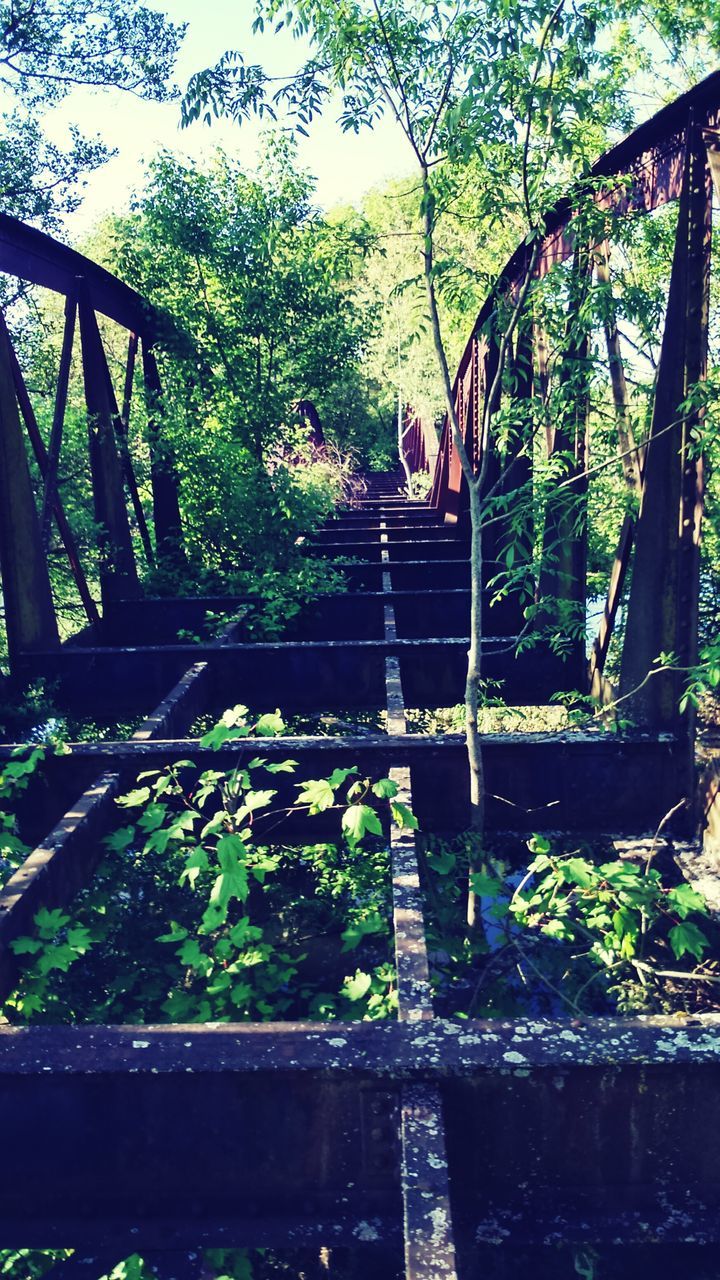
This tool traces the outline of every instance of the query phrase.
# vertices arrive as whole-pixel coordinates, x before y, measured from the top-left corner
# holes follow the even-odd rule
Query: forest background
[[[177,459],[188,564],[182,571],[150,564],[135,527],[138,559],[154,589],[180,590],[179,572],[197,586],[254,587],[261,581],[268,601],[266,629],[296,600],[323,589],[318,573],[296,558],[295,539],[325,516],[350,467],[386,468],[397,464],[397,409],[408,404],[428,422],[440,421],[444,404],[427,313],[422,258],[423,241],[417,180],[390,120],[371,112],[367,131],[357,117],[329,124],[340,104],[332,92],[321,124],[280,106],[244,131],[212,117],[232,112],[232,80],[222,59],[207,130],[202,119],[151,159],[132,196],[89,226],[80,201],[88,180],[91,208],[107,208],[109,191],[103,190],[108,144],[73,125],[69,146],[60,137],[75,109],[88,120],[103,91],[137,123],[145,112],[180,113],[175,60],[212,52],[207,42],[195,46],[197,14],[185,32],[162,13],[126,5],[120,26],[113,3],[32,6],[24,33],[21,7],[7,6],[3,91],[8,107],[0,146],[3,209],[63,237],[125,279],[172,319],[160,363],[167,394],[166,435]],[[720,23],[715,7],[627,1],[601,20],[593,5],[572,5],[576,63],[562,72],[572,78],[573,108],[567,126],[553,125],[553,102],[563,98],[550,61],[535,89],[538,113],[555,136],[548,194],[564,189],[633,124],[706,74],[716,61]],[[475,140],[462,166],[436,166],[435,275],[450,369],[454,368],[492,281],[525,230],[521,188],[521,128],[517,121],[504,139]],[[676,209],[632,221],[613,260],[611,288],[594,292],[591,329],[592,461],[601,465],[619,448],[603,334],[609,318],[619,329],[632,388],[632,428],[638,444],[644,439],[657,359]],[[49,431],[62,328],[61,307],[51,298],[5,280],[4,302],[43,429]],[[93,522],[80,370],[74,364],[59,487],[86,564],[97,567],[97,530]],[[301,154],[319,127],[327,158],[319,163],[325,190],[343,144],[352,158],[355,135],[363,139],[357,168],[395,168],[397,176],[379,183],[352,201],[323,209]],[[605,472],[591,499],[591,584],[605,581],[623,512],[635,502],[619,463]],[[532,45],[543,15],[512,4],[489,6],[507,27],[507,41],[496,49],[505,77],[524,40]],[[82,622],[74,590],[54,534],[50,547],[55,596],[66,633]],[[129,434],[143,500],[150,504],[146,414],[136,394]],[[711,485],[704,580],[707,630],[717,617],[717,534]],[[332,449],[322,460],[315,456],[293,406],[309,398],[316,406]],[[246,37],[263,57],[278,40],[285,63],[292,44],[278,15],[273,27]],[[109,324],[104,330],[117,388],[124,378],[125,341]],[[559,334],[567,283],[561,274],[548,306]],[[89,23],[97,35],[93,58],[82,45]],[[312,48],[311,30],[296,41],[298,58]],[[42,63],[53,40],[62,67]],[[236,32],[212,29],[215,42]]]

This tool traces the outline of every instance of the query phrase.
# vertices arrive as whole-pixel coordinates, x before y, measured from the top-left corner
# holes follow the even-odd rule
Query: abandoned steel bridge
[[[145,1254],[162,1277],[200,1277],[203,1246],[341,1247],[381,1274],[413,1277],[481,1276],[483,1243],[720,1244],[720,1042],[718,1017],[450,1022],[434,1016],[413,833],[391,830],[398,1016],[395,1022],[0,1028],[0,1246],[76,1249],[47,1275],[95,1279],[132,1251]],[[0,219],[0,270],[66,296],[66,320],[51,436],[46,447],[5,325],[0,328],[0,553],[12,679],[51,678],[64,709],[94,716],[148,715],[129,741],[75,744],[67,755],[51,759],[20,814],[24,833],[37,847],[0,894],[0,985],[6,993],[15,977],[11,940],[27,931],[39,906],[67,905],[92,875],[120,788],[144,766],[208,754],[186,735],[198,714],[244,699],[292,713],[355,708],[387,711],[387,733],[352,737],[295,736],[263,743],[264,754],[298,759],[300,780],[352,762],[368,773],[391,770],[426,832],[462,829],[468,809],[461,736],[406,733],[405,706],[449,705],[462,700],[469,612],[468,534],[459,460],[446,422],[440,446],[415,423],[406,448],[411,469],[436,466],[428,502],[403,500],[395,477],[370,479],[365,497],[337,515],[314,539],[311,554],[348,558],[346,591],[307,607],[278,643],[243,643],[237,623],[213,643],[177,644],[178,628],[196,629],[209,610],[234,612],[238,599],[143,597],[134,558],[126,493],[144,544],[161,559],[182,555],[177,479],[162,440],[162,389],[154,352],[159,340],[154,313],[130,288],[75,252],[4,215]],[[589,669],[581,642],[564,665],[542,648],[515,657],[518,603],[487,610],[484,668],[514,705],[545,703],[553,691],[598,685],[631,559],[623,679],[635,687],[662,650],[691,665],[696,648],[701,467],[687,446],[692,417],[677,410],[706,367],[713,178],[720,172],[720,72],[640,127],[594,166],[596,200],[611,219],[679,200],[678,227],[639,519],[625,524]],[[558,832],[598,831],[629,840],[651,833],[672,808],[676,832],[692,851],[700,822],[693,799],[693,713],[679,713],[679,674],[648,681],[634,708],[639,727],[628,734],[491,734],[484,739],[490,831],[529,832],[547,809]],[[91,597],[56,482],[75,324],[80,332],[96,519],[106,535],[101,615]],[[456,403],[468,450],[477,463],[479,422],[496,355],[491,334],[492,297],[479,317],[455,378]],[[154,539],[148,531],[126,442],[134,368],[140,352],[150,414]],[[63,645],[59,641],[46,558],[48,528],[55,519],[87,614],[87,629]],[[586,545],[581,527],[566,542],[556,591],[584,610]],[[96,314],[129,332],[125,396],[116,399]],[[569,202],[550,216],[538,273],[576,253]],[[573,437],[557,431],[551,447],[573,452],[579,491],[586,485],[584,415],[579,407]],[[519,395],[536,396],[545,371],[536,342]],[[520,246],[500,281],[511,295],[525,267],[527,247]],[[26,441],[44,481],[40,504],[33,493]],[[226,763],[255,749],[235,743]]]

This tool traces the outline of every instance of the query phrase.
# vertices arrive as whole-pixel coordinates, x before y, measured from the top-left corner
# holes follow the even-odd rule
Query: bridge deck
[[[205,1245],[351,1247],[382,1275],[397,1276],[403,1247],[409,1277],[480,1275],[484,1243],[499,1239],[537,1245],[549,1239],[585,1242],[719,1240],[720,1160],[702,1139],[717,1109],[717,1019],[588,1019],[583,1023],[446,1021],[434,1016],[423,924],[423,906],[413,838],[396,829],[391,832],[395,947],[400,1004],[397,1022],[166,1027],[0,1028],[0,1093],[5,1157],[0,1167],[0,1237],[6,1245],[75,1246],[99,1261],[149,1249],[171,1275],[182,1252]],[[68,710],[119,706],[138,709],[167,694],[128,741],[78,744],[52,762],[47,786],[30,790],[22,817],[39,846],[0,896],[0,981],[6,991],[14,975],[10,940],[27,929],[39,905],[65,905],[94,872],[119,789],[142,768],[190,756],[226,763],[227,752],[209,753],[185,735],[198,715],[238,701],[335,715],[343,732],[335,736],[297,735],[263,743],[263,754],[298,759],[298,780],[349,762],[394,776],[427,832],[463,828],[468,803],[462,736],[406,733],[406,705],[459,700],[469,593],[433,577],[439,520],[428,510],[408,509],[378,488],[359,510],[340,513],[313,548],[327,555],[371,512],[367,539],[380,572],[371,589],[324,600],[301,617],[291,637],[272,645],[237,643],[237,623],[212,645],[171,644],[178,626],[193,627],[206,609],[236,608],[237,600],[131,601],[107,613],[101,645],[91,634],[52,654],[27,657],[27,671],[52,670]],[[669,734],[609,734],[492,733],[485,740],[490,830],[601,830],[628,837],[653,830],[680,786],[676,743]],[[510,637],[490,636],[487,654],[501,650],[512,701],[545,691],[542,659],[513,665]],[[412,588],[397,587],[393,549],[408,529],[416,581]],[[352,709],[385,711],[385,732],[352,730]],[[449,536],[449,565],[464,565],[462,539]],[[311,838],[332,838],[333,827],[319,817]],[[421,688],[413,664],[433,677]]]

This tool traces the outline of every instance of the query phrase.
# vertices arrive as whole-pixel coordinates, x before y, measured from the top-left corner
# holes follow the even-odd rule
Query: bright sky
[[[199,123],[184,131],[179,127],[179,102],[160,104],[145,102],[120,91],[77,89],[46,118],[47,131],[56,142],[65,141],[68,124],[75,121],[86,134],[100,134],[105,143],[118,151],[118,155],[89,180],[83,207],[67,221],[68,238],[79,239],[107,212],[124,208],[132,191],[143,184],[143,165],[164,147],[199,161],[219,143],[249,168],[255,163],[260,127],[255,121],[239,126],[221,120],[209,127]],[[310,138],[299,137],[299,162],[317,178],[317,200],[324,207],[358,200],[366,190],[390,177],[410,172],[411,162],[404,139],[389,121],[382,122],[373,132],[363,131],[360,135],[342,134],[330,111],[310,128]],[[176,21],[189,23],[176,73],[182,87],[191,73],[213,64],[225,50],[239,48],[248,60],[262,64],[273,75],[283,75],[294,70],[302,59],[304,47],[286,33],[252,35],[253,0],[154,0],[154,5]]]

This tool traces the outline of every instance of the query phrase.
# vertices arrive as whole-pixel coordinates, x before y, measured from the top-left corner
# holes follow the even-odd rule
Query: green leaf
[[[358,767],[352,767],[346,769],[340,768],[336,768],[332,773],[328,779],[328,785],[335,790],[345,782],[347,778],[358,774]]]
[[[395,823],[399,828],[416,830],[420,827],[417,819],[410,808],[404,804],[395,800],[391,800],[391,811],[392,817]]]
[[[612,926],[618,938],[623,939],[627,934],[631,937],[636,937],[639,931],[639,920],[636,914],[624,908],[620,908],[613,913],[612,918]]]
[[[437,874],[441,876],[449,875],[455,868],[457,860],[456,855],[448,850],[442,850],[438,852],[429,854],[427,860],[432,870]]]
[[[181,873],[179,879],[179,884],[182,885],[186,879],[192,888],[193,887],[201,871],[208,869],[208,856],[205,850],[201,847],[197,847],[191,851],[186,860],[185,867]]]
[[[229,728],[245,727],[249,712],[248,707],[242,704],[236,704],[236,705],[224,711],[218,723]]]
[[[245,916],[238,921],[229,932],[229,936],[233,944],[237,947],[243,946],[247,940],[250,923],[249,917]]]
[[[222,872],[216,879],[210,896],[209,903],[202,920],[202,931],[207,932],[219,927],[226,920],[228,903],[236,899],[244,902],[248,894],[248,876],[247,867],[239,860],[247,853],[245,843],[236,835],[228,835],[218,840],[217,853]]]
[[[669,932],[669,941],[676,959],[680,959],[685,953],[690,954],[699,961],[709,946],[709,941],[705,934],[693,923],[686,921],[684,923],[674,926]]]
[[[266,765],[267,771],[273,774],[280,773],[293,773],[298,766],[298,762],[291,759],[283,761],[270,763]]]
[[[318,780],[310,780],[303,784],[298,784],[301,788],[296,805],[308,805],[310,815],[317,814],[332,807],[335,802],[335,795],[328,779],[320,779]]]
[[[249,813],[268,806],[277,793],[277,790],[250,791],[245,795],[243,807],[241,811],[243,817],[246,812]],[[237,817],[240,819],[240,812]]]
[[[219,724],[200,738],[200,747],[216,750],[223,746],[231,736],[229,728],[223,724]]]
[[[165,943],[176,943],[182,941],[188,937],[188,929],[171,920],[170,932],[166,934],[158,936],[155,940]]]
[[[24,936],[10,941],[10,948],[15,955],[36,954],[43,949],[44,943],[39,939],[28,936]]]
[[[207,977],[213,966],[213,962],[210,956],[203,952],[197,939],[188,937],[183,943],[179,950],[178,955],[181,964]]]
[[[266,856],[260,856],[253,861],[251,868],[252,874],[260,883],[264,883],[266,875],[276,870],[280,861],[278,857]]]
[[[478,896],[490,899],[496,899],[502,896],[504,889],[503,882],[496,877],[483,872],[479,872],[471,874],[470,879],[471,887]]]
[[[136,831],[134,826],[125,826],[108,835],[104,839],[104,845],[113,852],[121,853],[130,846],[135,838]]]
[[[67,942],[70,947],[80,954],[84,954],[92,944],[93,940],[92,934],[88,928],[82,925],[75,925],[67,931]]]
[[[691,912],[707,912],[707,907],[705,901],[701,894],[694,889],[687,882],[668,891],[667,902],[683,921]]]
[[[547,936],[563,940],[573,940],[574,936],[573,930],[567,923],[560,919],[552,919],[541,926],[541,932]]]
[[[180,839],[193,830],[195,823],[200,819],[200,815],[192,811],[187,810],[173,817],[167,828],[168,834],[172,839]]]
[[[346,809],[342,817],[342,827],[348,839],[354,843],[359,842],[367,832],[374,834],[382,835],[382,826],[378,814],[367,804],[355,804]]]
[[[349,1000],[354,1001],[360,1000],[367,994],[370,989],[372,981],[371,975],[364,972],[358,969],[354,977],[350,978],[346,978],[343,987],[343,993]]]
[[[149,787],[146,786],[132,790],[123,796],[117,798],[116,803],[122,807],[139,807],[145,805],[150,798],[151,792]]]
[[[42,977],[55,970],[66,973],[79,956],[67,943],[59,944],[47,948],[37,961],[37,971]]]
[[[265,736],[272,737],[282,735],[285,730],[285,724],[280,713],[279,708],[273,713],[268,713],[260,717],[255,725],[255,732],[260,736]]]
[[[69,923],[70,917],[63,913],[61,909],[50,910],[42,908],[34,915],[34,922],[40,936],[46,940],[51,940]]]
[[[167,804],[152,803],[147,805],[144,811],[138,820],[138,825],[143,831],[152,832],[161,826],[165,818],[167,811]]]
[[[398,785],[391,778],[383,778],[372,784],[372,791],[377,797],[385,799],[390,799],[396,796],[398,792]]]
[[[370,934],[385,933],[387,928],[386,923],[378,912],[372,912],[368,915],[350,924],[342,933],[343,945],[343,951],[348,951],[356,949],[366,936]]]
[[[596,883],[597,875],[594,867],[583,858],[569,858],[560,864],[559,873],[565,881],[576,884],[582,888],[590,888]]]

